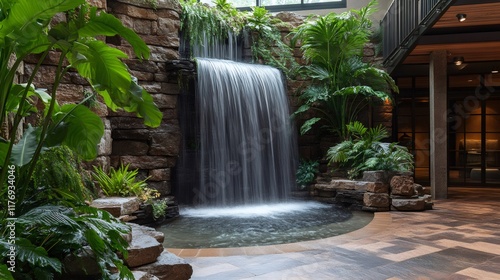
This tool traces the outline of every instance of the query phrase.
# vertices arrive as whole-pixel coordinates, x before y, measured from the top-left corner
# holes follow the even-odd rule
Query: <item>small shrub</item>
[[[301,189],[304,189],[305,187],[313,182],[315,178],[317,173],[319,172],[318,167],[319,163],[316,161],[310,161],[302,160],[298,168],[296,175],[296,182]]]
[[[138,173],[138,170],[128,170],[129,165],[121,165],[117,170],[111,167],[109,175],[104,171],[102,167],[94,167],[93,178],[97,181],[101,188],[101,189],[106,196],[120,196],[124,197],[129,196],[141,196],[147,186],[146,182],[147,178],[141,181],[137,181],[136,177]]]
[[[400,146],[395,143],[384,143],[380,141],[389,135],[385,128],[381,125],[374,128],[366,128],[361,122],[354,122],[347,125],[347,130],[349,133],[349,139],[338,144],[330,148],[327,153],[327,157],[331,163],[338,163],[340,168],[347,168],[348,178],[353,179],[360,177],[364,171],[386,170],[389,171],[409,171],[413,169],[413,156],[406,147]]]
[[[157,220],[165,216],[165,211],[167,208],[166,200],[162,199],[160,200],[153,201],[152,203],[151,203],[153,211],[153,216],[154,220]]]

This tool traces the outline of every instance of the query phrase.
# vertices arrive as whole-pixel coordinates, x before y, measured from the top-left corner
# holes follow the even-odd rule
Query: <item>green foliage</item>
[[[302,189],[313,182],[316,176],[319,171],[318,168],[319,164],[318,161],[311,161],[301,160],[300,164],[296,173],[296,182]]]
[[[299,67],[293,56],[293,49],[282,40],[281,33],[277,26],[278,24],[282,23],[281,20],[271,18],[270,13],[263,7],[253,7],[252,12],[246,15],[247,22],[246,26],[252,37],[252,44],[251,48],[254,61],[261,61],[267,64],[282,70],[287,77],[294,77],[297,73]]]
[[[22,213],[37,206],[46,204],[61,205],[72,207],[72,206],[84,204],[86,200],[91,200],[92,196],[89,190],[83,185],[84,173],[80,165],[77,157],[67,146],[60,146],[47,150],[38,160],[31,180],[30,187],[26,194],[26,199],[18,204],[17,212]]]
[[[398,90],[392,78],[384,71],[376,68],[362,61],[363,50],[371,35],[371,23],[368,16],[375,11],[376,0],[359,10],[353,10],[340,14],[331,13],[313,20],[308,21],[296,29],[292,41],[294,45],[299,41],[302,43],[301,48],[305,57],[310,64],[304,68],[305,74],[313,79],[312,85],[304,91],[301,97],[304,104],[294,115],[300,114],[313,109],[324,122],[327,129],[341,137],[347,139],[346,125],[356,120],[357,116],[370,101],[374,100],[383,101],[391,99],[390,92]],[[304,123],[301,134],[307,133],[318,120]]]
[[[17,218],[15,235],[16,253],[16,272],[11,274],[10,272],[0,271],[0,276],[3,272],[6,277],[1,279],[8,279],[10,275],[17,279],[53,279],[61,276],[65,269],[61,260],[70,255],[75,255],[84,250],[84,246],[88,245],[92,250],[102,274],[100,279],[134,279],[132,274],[115,252],[127,255],[128,244],[121,235],[129,232],[130,228],[113,217],[109,213],[87,206],[78,206],[73,209],[63,206],[44,205],[33,209]],[[10,244],[8,242],[7,234],[4,230],[0,238],[0,253],[3,259],[1,263],[5,263]],[[113,267],[119,268],[119,275],[111,271]],[[6,221],[1,226],[5,229]]]
[[[119,35],[129,42],[138,58],[145,59],[149,57],[149,49],[139,36],[125,26],[115,17],[88,5],[82,0],[69,1],[65,0],[35,1],[23,0],[3,0],[1,4],[0,19],[0,123],[4,123],[8,115],[13,116],[13,121],[8,128],[9,139],[0,139],[0,157],[3,161],[0,179],[4,182],[8,165],[13,164],[19,167],[19,173],[27,173],[26,180],[19,182],[18,196],[20,201],[24,200],[25,192],[39,156],[49,148],[61,145],[68,146],[84,159],[94,159],[97,153],[97,146],[103,134],[104,128],[101,120],[97,115],[79,104],[58,105],[55,98],[62,77],[71,69],[77,70],[79,74],[88,80],[96,92],[103,97],[104,102],[112,109],[122,108],[129,112],[136,112],[138,116],[143,117],[145,124],[154,127],[160,124],[163,115],[154,104],[152,97],[133,79],[121,59],[128,58],[126,54],[96,39],[97,36],[112,36]],[[39,74],[40,66],[48,54],[54,50],[62,54],[55,69],[55,80],[48,94],[42,90],[37,90],[33,84],[34,76]],[[29,54],[38,54],[38,61],[26,84],[15,84],[14,79],[19,66]],[[31,115],[39,116],[37,120],[23,132],[21,140],[17,142],[21,119]],[[54,24],[50,24],[52,18],[59,12],[67,12],[67,20]],[[34,102],[36,95],[44,105],[44,112],[37,112]]]
[[[191,46],[198,45],[203,45],[205,37],[208,45],[227,38],[230,31],[237,34],[243,29],[243,19],[242,14],[237,11],[232,5],[225,0],[220,0],[216,2],[216,7],[212,8],[205,4],[201,3],[196,0],[188,0],[184,1],[180,1],[182,9],[181,18],[181,31],[188,35]],[[205,36],[205,34],[209,34],[211,36]]]
[[[197,46],[203,46],[204,42],[210,44],[227,39],[229,33],[240,34],[244,29],[251,37],[251,49],[254,62],[265,63],[281,70],[289,77],[294,77],[297,73],[298,65],[293,56],[293,50],[282,39],[278,25],[283,24],[279,19],[272,19],[270,13],[263,7],[253,7],[251,12],[243,11],[239,11],[230,3],[226,0],[217,0],[214,7],[210,7],[195,0],[180,1],[183,9],[181,16],[181,30],[188,35],[190,41],[191,47]]]
[[[330,148],[327,153],[327,157],[330,163],[338,163],[339,167],[343,168],[347,168],[349,179],[355,179],[362,175],[362,171],[388,170],[386,171],[409,171],[413,169],[413,156],[408,151],[406,147],[400,146],[395,143],[382,143],[381,141],[389,136],[387,130],[381,125],[374,128],[366,128],[361,122],[355,122],[347,125],[347,130],[350,138]]]
[[[153,217],[156,221],[157,220],[165,216],[165,212],[167,208],[166,200],[162,199],[161,199],[151,203],[153,211]]]
[[[119,196],[123,197],[132,196],[141,196],[147,186],[146,182],[147,178],[141,181],[137,181],[136,177],[138,173],[138,170],[128,170],[129,165],[121,165],[118,169],[110,168],[109,176],[106,172],[102,167],[98,167],[94,166],[94,170],[93,177],[98,183],[101,189],[106,196]]]
[[[16,237],[19,264],[16,268],[15,279],[52,279],[63,271],[60,260],[70,254],[76,253],[85,245],[89,245],[96,256],[103,275],[102,279],[133,279],[132,275],[115,253],[125,253],[126,243],[121,237],[128,229],[108,214],[82,205],[85,197],[82,191],[82,179],[76,175],[77,169],[72,163],[69,153],[53,149],[61,146],[71,150],[84,159],[93,159],[105,128],[100,118],[81,104],[90,98],[86,98],[79,104],[59,105],[55,99],[61,80],[68,71],[75,71],[88,80],[93,90],[102,97],[106,105],[113,110],[121,108],[128,112],[135,112],[148,126],[158,127],[162,119],[162,115],[150,96],[131,75],[122,60],[127,58],[126,54],[96,39],[100,36],[121,36],[130,44],[137,59],[148,59],[149,49],[136,33],[126,27],[115,17],[88,5],[85,0],[0,0],[0,123],[3,129],[0,137],[1,183],[0,198],[5,199],[8,189],[6,185],[9,171],[16,175],[16,213],[17,218]],[[58,53],[60,57],[54,68],[54,82],[47,92],[36,88],[33,83],[35,76],[40,75],[40,67],[49,53]],[[28,55],[38,60],[26,80],[26,84],[16,84],[16,72]],[[9,232],[6,227],[7,210],[1,207],[0,248],[5,259],[5,242]],[[0,264],[0,279],[11,279],[12,275]],[[57,13],[66,13],[66,20],[56,23],[52,20]],[[23,128],[26,117],[30,117],[34,121]],[[118,269],[120,276],[113,275],[110,268]],[[38,105],[44,108],[38,112]],[[50,203],[58,205],[43,205]]]

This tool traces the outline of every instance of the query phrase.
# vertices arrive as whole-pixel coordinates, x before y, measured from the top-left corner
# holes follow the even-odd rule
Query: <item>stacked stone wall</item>
[[[181,10],[178,0],[88,0],[89,3],[117,17],[126,26],[134,30],[147,44],[151,52],[150,60],[139,60],[134,54],[131,46],[118,36],[103,38],[108,44],[119,49],[128,55],[129,59],[124,60],[133,75],[138,81],[151,95],[163,114],[163,119],[160,127],[152,129],[144,126],[143,121],[134,114],[121,111],[114,112],[109,110],[99,98],[91,105],[91,109],[101,117],[105,126],[105,134],[100,144],[97,159],[86,165],[100,165],[106,168],[110,166],[118,167],[121,163],[130,164],[130,168],[138,169],[142,178],[149,176],[149,186],[157,189],[164,195],[170,194],[171,168],[175,165],[179,152],[180,133],[177,113],[177,101],[179,93],[177,78],[168,73],[165,68],[165,62],[179,58],[179,38],[178,33],[180,25],[179,17]],[[69,72],[63,79],[57,93],[57,99],[60,104],[75,103],[84,99],[86,93],[91,93],[92,89],[85,79],[81,78],[76,72]],[[54,81],[55,70],[59,59],[59,53],[53,52],[48,55],[35,78],[34,83],[37,87],[50,89]],[[39,57],[33,56],[26,59],[24,66],[20,71],[25,82],[32,72]],[[60,15],[55,20],[64,20],[64,15]]]

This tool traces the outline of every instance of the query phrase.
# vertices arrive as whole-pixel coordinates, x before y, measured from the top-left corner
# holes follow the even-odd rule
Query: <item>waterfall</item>
[[[281,74],[278,70],[268,66],[242,63],[231,61],[201,58],[197,58],[197,83],[196,98],[199,132],[199,185],[194,191],[198,203],[208,205],[223,205],[246,204],[284,200],[295,184],[294,175],[297,155],[295,139],[290,119],[289,107],[283,79]]]

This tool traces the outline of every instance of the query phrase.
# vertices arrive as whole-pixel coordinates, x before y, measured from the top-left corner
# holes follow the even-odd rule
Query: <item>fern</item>
[[[403,171],[408,171],[413,169],[413,155],[404,147],[400,146],[395,143],[383,143],[379,141],[389,136],[387,130],[381,125],[374,128],[366,128],[361,122],[355,122],[347,125],[347,129],[350,138],[330,148],[327,153],[327,158],[330,163],[337,163],[340,168],[346,168],[348,172],[348,177],[352,179],[359,177],[363,171],[374,170]]]

